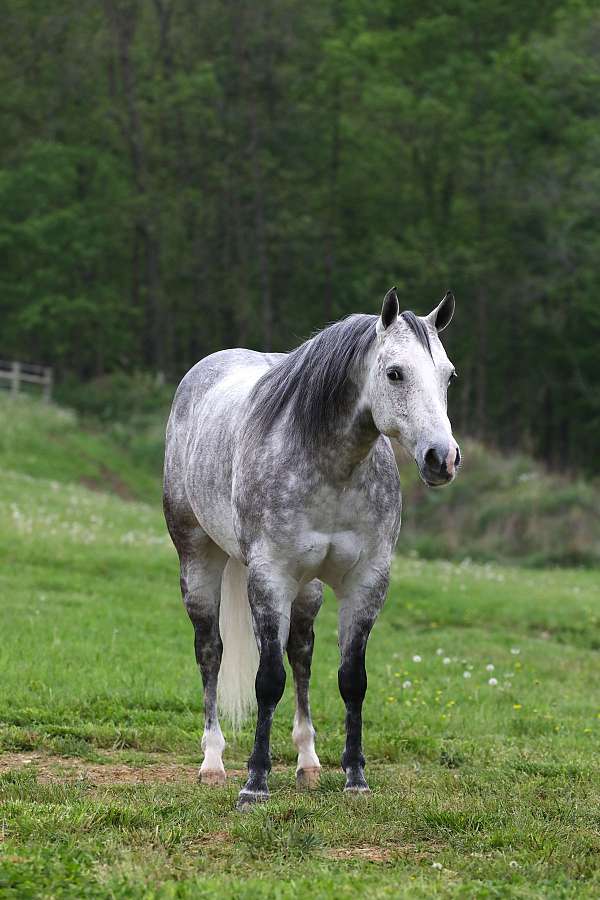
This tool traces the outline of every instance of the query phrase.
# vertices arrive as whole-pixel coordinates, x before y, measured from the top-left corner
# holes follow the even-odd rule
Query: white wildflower
[[[495,670],[495,666],[494,665],[490,663],[491,664],[486,665],[486,670],[489,672],[491,672]]]
[[[447,665],[451,663],[451,659],[449,657],[445,657],[442,661],[444,665]]]
[[[495,678],[493,677],[488,680],[488,684],[491,686],[495,686],[498,684],[498,680]]]
[[[419,663],[422,661],[422,657],[420,655],[416,654],[412,657],[413,662],[418,663]]]
[[[407,680],[403,682],[402,687],[405,689],[410,689],[412,686],[412,682],[409,680]]]
[[[471,672],[467,670],[463,672],[463,678],[468,679],[470,679],[472,676]]]

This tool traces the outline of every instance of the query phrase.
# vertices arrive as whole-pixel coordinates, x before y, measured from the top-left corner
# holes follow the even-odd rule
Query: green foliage
[[[2,256],[0,287],[2,294],[4,353],[28,360],[47,359],[59,368],[75,368],[82,372],[93,370],[97,365],[111,367],[119,363],[127,346],[127,331],[134,326],[134,319],[120,300],[116,281],[122,261],[125,237],[115,210],[127,187],[116,173],[109,157],[87,147],[69,146],[56,142],[34,141],[24,152],[18,164],[0,172],[0,252]]]
[[[130,423],[141,420],[167,418],[174,392],[174,386],[165,384],[149,374],[141,372],[128,375],[123,372],[118,372],[83,383],[74,379],[67,380],[60,385],[57,394],[57,400],[63,405],[68,406],[87,419],[99,420],[103,425]]]
[[[526,455],[501,454],[471,440],[462,444],[463,469],[449,490],[432,491],[423,485],[413,463],[401,463],[401,478],[403,489],[403,524],[398,548],[401,553],[413,551],[422,557],[511,561],[534,566],[561,565],[599,566],[600,562],[600,487],[597,481],[568,478],[549,472]]]
[[[9,0],[3,19],[4,128],[0,144],[0,356],[53,364],[60,375],[87,379],[120,370],[160,372],[173,382],[202,355],[227,346],[286,349],[321,325],[353,310],[375,311],[386,288],[397,282],[404,305],[424,314],[450,285],[458,296],[457,320],[447,339],[461,378],[453,390],[451,412],[459,434],[474,435],[498,446],[532,451],[556,467],[593,469],[600,449],[600,410],[597,353],[600,332],[597,217],[600,65],[597,51],[600,12],[589,0],[419,2],[269,2],[232,7],[218,0],[203,4],[109,0],[102,4],[58,0],[50,9]]]

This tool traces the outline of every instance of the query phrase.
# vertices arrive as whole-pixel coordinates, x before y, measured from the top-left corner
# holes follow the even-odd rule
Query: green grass
[[[372,796],[354,799],[343,796],[339,759],[343,742],[343,708],[337,693],[336,601],[329,595],[318,621],[312,696],[319,751],[325,770],[320,790],[310,795],[294,791],[291,682],[277,713],[273,737],[272,800],[243,816],[233,810],[242,775],[233,776],[225,789],[202,789],[182,773],[200,760],[201,696],[193,655],[192,632],[179,599],[177,563],[157,507],[94,492],[77,483],[81,469],[74,448],[105,440],[112,465],[121,458],[107,438],[81,435],[68,421],[60,438],[74,451],[71,459],[30,456],[5,439],[0,494],[0,746],[6,755],[35,752],[37,763],[8,767],[0,777],[0,897],[220,898],[291,897],[596,897],[600,896],[600,696],[600,579],[597,570],[526,570],[398,557],[387,605],[373,633],[368,652],[369,689],[365,709],[365,750]],[[100,780],[85,773],[122,763],[152,774],[158,761],[181,766],[182,779],[128,784],[116,775]],[[252,727],[227,737],[226,766],[239,771],[250,751]],[[46,775],[54,758],[57,777]],[[78,768],[63,770],[66,757]]]

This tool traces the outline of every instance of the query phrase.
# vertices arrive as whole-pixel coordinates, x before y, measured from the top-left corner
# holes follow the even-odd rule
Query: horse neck
[[[367,366],[363,365],[360,370],[350,375],[348,387],[348,403],[333,426],[323,448],[323,461],[329,473],[337,479],[346,479],[367,458],[380,435],[374,424],[370,408],[365,398],[365,386],[367,374]]]

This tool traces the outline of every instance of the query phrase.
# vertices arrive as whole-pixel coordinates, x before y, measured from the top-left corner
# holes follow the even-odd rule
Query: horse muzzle
[[[457,443],[452,437],[449,441],[426,444],[416,453],[416,460],[422,480],[430,487],[439,487],[450,483],[454,478],[461,462],[461,454]]]

